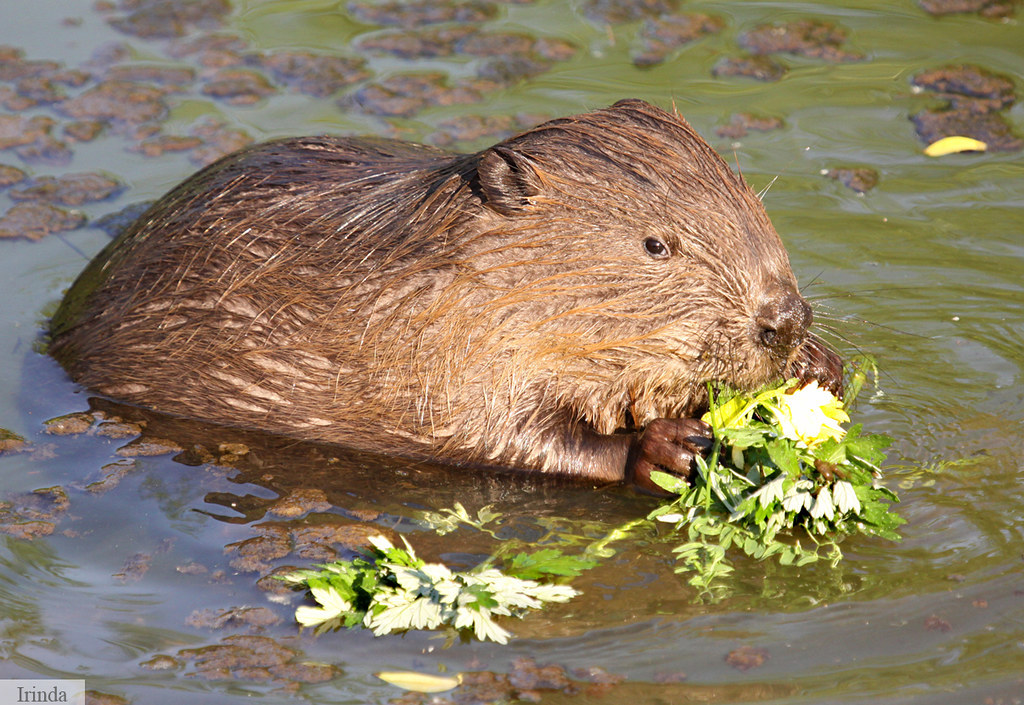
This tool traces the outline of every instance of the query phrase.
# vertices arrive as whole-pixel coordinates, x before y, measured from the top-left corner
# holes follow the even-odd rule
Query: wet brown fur
[[[244,150],[211,165],[171,191],[93,261],[73,286],[53,322],[51,352],[80,384],[112,397],[169,413],[364,449],[480,466],[518,467],[603,480],[622,480],[632,437],[654,419],[692,416],[704,402],[708,379],[750,388],[780,376],[806,339],[802,330],[784,350],[759,344],[757,316],[772,298],[798,296],[786,252],[755,194],[681,118],[639,101],[624,101],[610,108],[547,123],[475,155],[458,155],[398,141],[327,137],[278,140]],[[672,255],[656,260],[644,249],[648,237],[662,241]]]

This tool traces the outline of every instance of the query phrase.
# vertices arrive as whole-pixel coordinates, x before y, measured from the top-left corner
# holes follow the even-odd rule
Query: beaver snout
[[[771,294],[761,305],[754,319],[756,343],[768,349],[776,357],[785,358],[802,343],[812,322],[812,310],[808,303],[794,290],[780,288]]]

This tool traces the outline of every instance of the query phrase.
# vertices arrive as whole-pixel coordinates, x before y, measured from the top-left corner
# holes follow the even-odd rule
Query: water
[[[483,482],[371,459],[339,457],[329,449],[280,447],[244,437],[254,450],[240,472],[163,456],[134,458],[120,483],[102,495],[87,490],[125,442],[97,436],[53,437],[41,434],[41,421],[88,405],[54,365],[32,352],[42,322],[70,281],[105,241],[104,233],[88,228],[35,241],[1,241],[0,425],[28,437],[36,451],[0,456],[0,488],[11,494],[62,485],[71,503],[48,538],[0,540],[0,677],[85,677],[88,688],[138,702],[277,700],[288,680],[198,677],[195,663],[182,659],[168,671],[143,667],[155,657],[211,645],[246,628],[202,629],[186,621],[198,609],[266,605],[283,620],[261,631],[309,660],[335,665],[332,679],[300,685],[292,697],[315,702],[384,702],[400,693],[371,676],[379,668],[507,672],[519,656],[572,668],[602,667],[627,679],[593,702],[977,703],[1014,703],[1024,698],[1024,630],[1022,442],[1024,415],[1024,165],[1018,152],[925,158],[908,117],[935,99],[910,91],[909,76],[941,65],[969,61],[1024,82],[1020,20],[992,21],[969,15],[932,19],[912,4],[866,1],[843,4],[766,2],[688,4],[684,9],[718,14],[728,21],[725,31],[687,46],[664,65],[641,71],[629,63],[638,24],[602,28],[584,18],[580,3],[542,2],[504,6],[484,27],[566,39],[582,49],[574,58],[473,105],[440,107],[391,122],[338,109],[333,101],[284,92],[251,106],[229,106],[197,92],[172,97],[168,132],[183,134],[199,115],[218,116],[259,138],[328,131],[395,134],[423,140],[445,119],[467,113],[568,115],[633,95],[679,109],[759,190],[771,184],[764,201],[820,317],[854,347],[875,354],[882,369],[881,392],[861,401],[856,419],[897,439],[887,482],[901,493],[904,541],[848,540],[839,568],[740,563],[728,597],[710,604],[699,601],[673,569],[665,545],[635,538],[617,556],[577,581],[583,597],[511,626],[519,637],[506,647],[470,642],[449,647],[429,633],[377,639],[363,632],[297,636],[290,610],[254,584],[262,573],[241,571],[227,546],[284,528],[374,515],[376,526],[409,531],[426,556],[466,561],[494,549],[490,538],[467,528],[440,541],[410,523],[420,509],[493,503],[504,513],[501,531],[531,537],[552,525],[590,536],[647,512],[651,502],[624,492]],[[163,43],[119,35],[88,2],[4,2],[0,42],[26,48],[30,59],[53,59],[78,67],[106,42],[128,41],[137,60],[171,65]],[[735,37],[758,23],[806,18],[831,19],[849,29],[848,48],[866,54],[866,61],[839,65],[786,56],[789,74],[777,84],[710,77],[710,68],[724,54],[735,53]],[[351,55],[350,42],[380,28],[356,22],[336,2],[237,2],[227,26],[261,51],[299,47]],[[84,206],[91,217],[158,195],[196,168],[178,153],[151,159],[124,150],[127,140],[109,133],[77,149],[70,166],[24,165],[8,150],[0,160],[39,175],[104,169],[130,186],[117,200]],[[264,512],[280,494],[307,486],[322,489],[334,508],[290,523]],[[714,128],[744,109],[784,118],[785,128],[730,141],[713,137]],[[835,166],[871,166],[879,172],[880,185],[861,196],[819,173]],[[454,56],[416,64],[462,77],[475,71],[474,59]],[[725,661],[739,647],[764,650],[762,664],[743,672]],[[150,432],[183,442],[210,431],[151,422]],[[411,67],[397,58],[371,58],[368,67],[378,78]],[[1024,110],[1018,104],[1005,113],[1020,134]],[[584,701],[556,691],[542,702]]]

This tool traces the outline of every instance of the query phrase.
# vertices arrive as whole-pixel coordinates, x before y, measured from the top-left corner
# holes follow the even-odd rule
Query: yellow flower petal
[[[987,143],[972,138],[961,136],[950,136],[938,140],[927,146],[923,152],[928,156],[934,157],[943,156],[949,154],[970,151],[987,151]]]
[[[702,420],[716,428],[734,428],[744,426],[743,418],[751,403],[751,399],[743,395],[739,395],[704,414]]]
[[[407,690],[425,693],[434,693],[450,690],[458,686],[462,680],[462,674],[457,674],[453,676],[439,676],[408,671],[388,671],[386,672],[379,672],[374,675],[384,681]]]
[[[841,402],[827,390],[820,387],[815,380],[802,388],[781,396],[778,403],[779,416],[776,420],[782,434],[789,439],[803,442],[809,447],[813,447],[830,438],[840,438],[846,433],[840,424],[850,419],[841,406]]]

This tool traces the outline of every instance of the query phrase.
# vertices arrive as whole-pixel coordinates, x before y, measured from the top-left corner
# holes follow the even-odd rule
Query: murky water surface
[[[371,675],[382,668],[512,673],[519,657],[568,669],[606,669],[624,680],[577,696],[565,689],[509,691],[548,702],[1020,703],[1024,697],[1024,435],[1024,162],[1019,151],[926,158],[909,116],[942,101],[912,88],[910,77],[942,65],[970,63],[1009,77],[1024,91],[1024,46],[1019,18],[931,17],[912,2],[701,2],[680,7],[722,19],[717,31],[667,53],[661,63],[638,69],[644,22],[614,16],[615,3],[548,1],[486,5],[484,16],[440,25],[482,36],[505,31],[527,35],[525,60],[501,62],[499,49],[457,49],[414,60],[371,48],[399,31],[378,14],[334,2],[239,2],[211,28],[236,39],[228,51],[189,52],[181,48],[211,29],[185,21],[183,39],[148,38],[115,30],[108,21],[128,14],[89,0],[56,3],[2,0],[0,43],[23,49],[28,60],[53,60],[92,75],[83,86],[58,85],[66,96],[78,95],[116,65],[187,68],[181,87],[161,94],[168,118],[154,135],[142,123],[110,127],[88,142],[65,138],[69,117],[50,102],[19,106],[17,81],[0,82],[5,113],[55,118],[50,134],[74,151],[67,159],[0,150],[0,162],[37,176],[103,171],[125,184],[119,196],[75,206],[91,219],[160,195],[203,161],[195,140],[153,157],[136,150],[147,139],[214,133],[255,138],[325,132],[386,134],[477,147],[495,139],[448,122],[472,114],[496,131],[637,96],[680,111],[765,194],[765,202],[822,321],[852,349],[873,353],[882,368],[881,391],[860,401],[858,420],[897,439],[886,481],[903,496],[904,542],[849,539],[841,566],[786,567],[741,562],[722,599],[704,603],[674,572],[668,545],[643,534],[617,545],[620,553],[576,582],[583,597],[511,625],[518,637],[507,647],[471,642],[450,645],[430,633],[375,639],[369,633],[299,634],[290,614],[300,598],[268,589],[260,578],[279,564],[304,565],[330,557],[370,527],[404,531],[428,558],[468,565],[494,549],[494,538],[467,527],[440,540],[414,522],[424,509],[492,504],[502,513],[498,535],[534,539],[551,530],[586,541],[649,510],[652,502],[625,491],[538,487],[472,477],[154,419],[145,435],[210,451],[142,456],[121,449],[137,435],[44,435],[42,421],[90,406],[54,364],[34,352],[41,324],[67,285],[108,237],[91,226],[31,240],[0,239],[0,425],[30,441],[25,450],[0,454],[0,490],[25,505],[25,493],[47,487],[20,510],[40,520],[35,538],[0,536],[0,677],[78,677],[111,702],[236,702],[255,696],[335,703],[386,702],[402,694]],[[860,61],[834,63],[808,56],[774,55],[786,74],[776,82],[711,76],[722,57],[739,56],[738,37],[760,24],[809,18],[831,21],[847,29],[841,50],[864,55]],[[360,59],[316,90],[286,81],[252,58],[242,68],[270,79],[242,91],[212,90],[218,69],[238,52],[271,56],[286,49]],[[440,71],[443,79],[417,103],[401,92],[371,91],[410,71]],[[783,119],[778,129],[725,138],[714,136],[739,111]],[[874,168],[879,184],[862,195],[821,173],[841,166]],[[318,502],[291,515],[279,498],[313,488]],[[210,615],[241,607],[264,608],[220,625]],[[1024,110],[1016,103],[1001,118],[1024,134]],[[214,647],[243,647],[210,666]],[[4,189],[0,211],[15,205]],[[471,98],[451,99],[453,85]],[[421,18],[411,29],[432,30]]]

